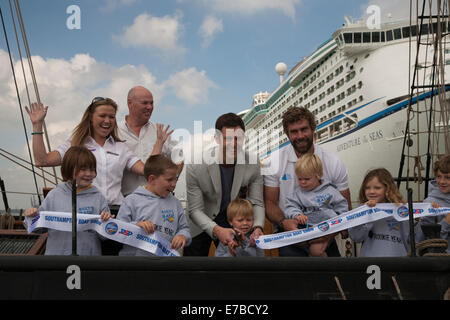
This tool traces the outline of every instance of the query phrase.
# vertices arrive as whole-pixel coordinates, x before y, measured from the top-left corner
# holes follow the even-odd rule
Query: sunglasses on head
[[[106,98],[100,97],[94,97],[92,100],[91,104],[95,104],[94,103],[102,100],[106,100]]]
[[[107,98],[99,97],[94,97],[91,102],[91,103],[88,107],[90,110],[94,104],[94,103],[104,100],[108,99]]]

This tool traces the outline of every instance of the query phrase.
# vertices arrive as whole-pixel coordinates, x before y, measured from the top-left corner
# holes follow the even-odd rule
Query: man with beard
[[[282,122],[284,131],[291,143],[275,152],[266,160],[262,162],[264,179],[264,201],[267,218],[277,227],[279,232],[298,229],[298,222],[294,219],[286,219],[283,214],[286,196],[292,194],[297,183],[295,171],[295,164],[302,155],[308,153],[314,153],[321,159],[323,166],[323,179],[333,183],[347,201],[349,206],[349,211],[351,208],[350,189],[349,191],[347,171],[342,161],[333,154],[324,150],[319,146],[313,144],[314,131],[316,127],[315,119],[313,114],[305,108],[291,107],[284,113]],[[279,256],[307,256],[307,252],[302,247],[302,243],[279,248]],[[335,241],[333,241],[326,251],[329,256],[340,256],[340,254]],[[345,238],[348,237],[348,233],[345,231],[340,234]]]

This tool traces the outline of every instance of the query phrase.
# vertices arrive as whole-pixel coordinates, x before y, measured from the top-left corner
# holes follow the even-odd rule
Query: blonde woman
[[[119,138],[117,132],[116,116],[118,105],[110,98],[95,97],[87,108],[80,122],[73,131],[71,138],[51,152],[46,152],[43,137],[43,124],[48,108],[33,102],[30,108],[25,107],[33,126],[33,154],[37,166],[41,167],[60,166],[67,150],[72,146],[85,146],[93,153],[97,161],[97,175],[93,182],[106,198],[110,206],[119,206],[122,202],[121,185],[124,169],[128,170],[139,175],[144,175],[144,164]],[[152,154],[159,154],[166,139],[173,132],[168,132],[168,126],[165,130],[162,124],[157,124],[157,141],[153,150]]]

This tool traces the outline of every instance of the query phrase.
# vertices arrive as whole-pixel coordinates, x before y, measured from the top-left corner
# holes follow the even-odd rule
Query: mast
[[[450,86],[445,83],[445,62],[444,55],[446,38],[448,39],[450,29],[448,15],[449,1],[437,0],[437,14],[433,15],[432,8],[433,2],[423,0],[421,14],[416,14],[416,25],[421,27],[417,28],[414,71],[410,85],[408,114],[398,175],[397,185],[399,188],[402,181],[406,179],[406,186],[408,190],[410,182],[417,182],[418,186],[417,190],[419,200],[421,200],[419,185],[425,182],[423,199],[428,196],[428,183],[431,179],[430,174],[432,163],[441,156],[449,153],[449,100],[445,91]],[[419,102],[419,95],[427,92],[427,98]],[[412,36],[410,36],[410,59],[411,61],[412,50],[411,46]],[[406,160],[406,178],[402,177]],[[426,3],[429,3],[429,14],[426,14]],[[428,54],[432,51],[432,60],[430,64]],[[425,128],[419,126],[420,122],[428,124]],[[414,21],[410,18],[410,25],[414,25]],[[413,99],[417,99],[417,104],[412,103]],[[425,148],[421,147],[421,143],[425,143]],[[425,118],[424,122],[419,120]],[[410,27],[411,35],[413,30]],[[426,62],[421,62],[422,58]]]

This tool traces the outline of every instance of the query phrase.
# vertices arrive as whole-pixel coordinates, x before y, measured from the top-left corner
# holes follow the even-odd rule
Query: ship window
[[[383,31],[379,34],[381,34],[381,42],[385,42],[385,32]]]
[[[364,32],[363,35],[363,43],[369,43],[370,41],[370,32]]]
[[[416,36],[417,34],[417,27],[416,25],[412,25],[410,30],[411,32],[411,37]]]
[[[355,33],[354,34],[354,43],[361,43],[361,33],[359,32]]]
[[[434,33],[438,32],[437,31],[437,22],[434,22],[432,25],[432,30],[430,30]]]
[[[399,28],[397,29],[395,29],[393,30],[394,34],[394,38],[395,40],[403,38],[401,36],[401,29]]]
[[[407,27],[403,27],[402,30],[403,34],[403,38],[409,38],[410,34],[410,28],[409,26]]]
[[[380,42],[380,32],[372,32],[372,42]]]
[[[388,30],[387,32],[386,30],[386,35],[387,41],[392,41],[393,39],[393,37],[392,30]]]
[[[441,22],[441,32],[446,32],[447,31],[446,28],[446,23],[445,22]]]
[[[428,24],[423,24],[422,23],[421,28],[420,30],[422,35],[427,34],[428,34]]]
[[[344,33],[344,39],[345,43],[352,43],[352,33]]]

